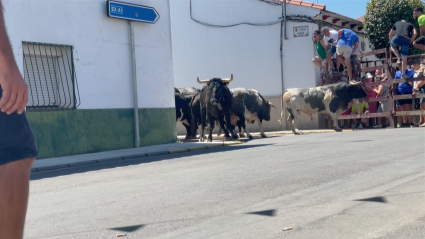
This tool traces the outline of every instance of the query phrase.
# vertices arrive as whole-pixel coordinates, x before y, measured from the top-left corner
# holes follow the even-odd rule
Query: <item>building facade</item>
[[[19,68],[29,86],[29,102],[27,108],[27,115],[35,135],[41,158],[54,157],[135,147],[135,133],[132,70],[130,43],[130,29],[128,21],[106,17],[106,0],[77,1],[71,0],[52,1],[42,0],[3,0],[7,30]],[[173,69],[169,4],[169,0],[127,0],[126,2],[154,7],[161,17],[155,24],[134,22],[135,50],[136,60],[140,146],[174,142],[176,138],[173,90]]]

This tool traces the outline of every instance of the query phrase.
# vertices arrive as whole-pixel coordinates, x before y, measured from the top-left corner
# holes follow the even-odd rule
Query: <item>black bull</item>
[[[187,134],[186,135],[186,139],[195,138],[196,136],[196,129],[197,128],[193,129],[195,122],[193,117],[191,113],[191,110],[190,103],[193,97],[193,95],[188,95],[180,93],[175,92],[175,101],[176,117],[176,121],[182,123],[183,125],[186,129]]]
[[[231,89],[232,97],[231,114],[231,118],[232,130],[234,127],[232,126],[238,126],[240,134],[239,135],[240,137],[244,137],[243,129],[247,134],[247,136],[251,139],[253,138],[250,133],[248,128],[246,128],[246,123],[254,124],[255,121],[257,121],[261,134],[263,138],[267,137],[263,129],[262,125],[263,121],[270,121],[271,117],[270,115],[271,109],[274,105],[263,97],[258,91],[251,89],[240,88]]]
[[[218,121],[225,134],[226,138],[230,138],[229,129],[233,140],[238,138],[236,134],[232,128],[230,124],[230,109],[232,102],[232,94],[227,86],[233,79],[233,74],[230,79],[212,78],[212,79],[200,81],[198,77],[197,81],[201,84],[205,84],[201,91],[200,97],[201,125],[200,141],[203,142],[204,140],[204,131],[206,127],[206,123],[208,120],[208,128],[209,132],[208,141],[211,142],[212,140],[212,132],[214,128],[215,120],[219,120]],[[224,119],[226,119],[226,127],[224,127]]]
[[[367,94],[360,82],[352,82],[348,83],[340,83],[307,89],[289,89],[284,91],[282,98],[281,118],[278,123],[282,123],[285,118],[285,111],[289,113],[287,120],[294,134],[300,134],[300,133],[296,126],[296,120],[298,115],[302,112],[308,115],[313,119],[312,114],[317,113],[322,113],[330,115],[332,117],[334,125],[334,130],[339,132],[341,130],[338,125],[338,116],[347,110],[349,103],[354,99],[359,99],[367,96]]]

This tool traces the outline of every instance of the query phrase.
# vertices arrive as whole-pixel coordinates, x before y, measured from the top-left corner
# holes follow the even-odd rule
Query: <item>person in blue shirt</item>
[[[398,84],[397,93],[399,95],[408,95],[412,94],[413,87],[413,83],[411,82],[403,82],[405,83],[400,83]],[[411,111],[412,109],[412,99],[401,99],[403,100],[398,100],[396,101],[397,111]],[[398,125],[398,127],[406,127],[413,126],[413,116],[403,116],[401,117],[397,117]],[[405,69],[405,75],[409,78],[413,78],[415,74],[414,70],[409,69]],[[395,75],[395,79],[401,79],[403,75],[401,71],[397,71]],[[401,120],[403,120],[403,123],[401,123]]]
[[[353,78],[351,62],[351,56],[353,52],[356,52],[359,46],[359,39],[355,32],[351,30],[345,28],[338,31],[338,40],[336,48],[337,57],[340,59],[340,62],[344,62],[344,66],[348,72],[349,80],[352,80]]]

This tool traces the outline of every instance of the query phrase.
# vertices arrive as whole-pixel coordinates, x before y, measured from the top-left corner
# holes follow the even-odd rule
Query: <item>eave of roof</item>
[[[286,0],[286,3],[289,4],[301,6],[308,7],[320,10],[326,10],[326,5],[316,3],[307,1],[299,0]],[[282,2],[285,0],[276,0],[274,1]]]
[[[328,23],[338,28],[347,28],[353,30],[353,31],[363,33],[363,24],[361,21],[345,16],[330,11],[324,10],[322,10],[320,14],[314,17],[314,19]]]
[[[326,5],[300,0],[286,0],[287,4],[289,4],[306,7],[317,9],[321,11],[318,15],[313,18],[313,19],[327,23],[332,25],[337,28],[347,28],[359,33],[363,33],[363,28],[364,16],[355,19],[330,11],[326,10]],[[281,2],[286,1],[284,0],[275,0],[273,1]]]

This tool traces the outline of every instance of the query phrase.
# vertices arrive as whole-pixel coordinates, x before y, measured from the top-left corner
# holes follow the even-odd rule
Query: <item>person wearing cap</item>
[[[414,84],[412,92],[412,94],[421,93],[421,94],[425,94],[425,80],[421,81],[415,81]],[[419,67],[419,69],[414,69],[416,73],[415,72],[414,78],[424,76],[425,74],[425,64],[421,64]],[[425,98],[418,99],[419,101],[419,109],[423,111],[425,111]],[[414,126],[425,127],[425,115],[420,115],[420,123]],[[417,68],[417,66],[414,67]]]
[[[416,48],[423,50],[425,50],[425,16],[423,13],[423,9],[419,7],[417,8],[415,8],[413,14],[415,19],[417,19],[419,25],[419,29],[420,37],[413,42],[413,46]]]

